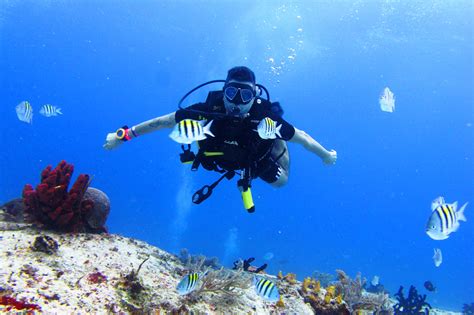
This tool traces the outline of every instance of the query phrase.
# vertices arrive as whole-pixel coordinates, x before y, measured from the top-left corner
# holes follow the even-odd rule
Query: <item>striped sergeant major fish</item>
[[[206,139],[208,135],[215,137],[210,130],[213,122],[212,120],[208,123],[204,120],[201,121],[189,119],[184,119],[176,124],[173,129],[169,136],[170,138],[179,143],[184,144],[190,144],[195,141],[198,141]]]
[[[255,290],[257,294],[265,299],[270,302],[275,302],[279,301],[280,297],[278,289],[274,282],[271,281],[262,277],[260,277],[254,276],[253,281],[253,283]]]
[[[283,125],[276,126],[277,124],[275,121],[270,118],[266,117],[260,121],[257,127],[257,131],[261,139],[276,139],[277,137],[281,138],[281,135],[280,130],[282,126]]]
[[[180,295],[184,295],[188,294],[194,290],[196,289],[198,280],[202,278],[202,277],[206,274],[193,272],[188,274],[183,277],[179,283],[176,288],[178,292]]]
[[[464,211],[468,203],[466,203],[457,211],[457,201],[452,204],[447,204],[443,197],[437,197],[432,203],[432,212],[427,223],[426,228],[426,232],[432,239],[437,240],[443,240],[448,238],[451,233],[457,231],[460,225],[459,221],[467,221],[464,215]]]
[[[48,104],[46,104],[42,106],[39,112],[42,115],[46,117],[50,117],[55,116],[62,115],[61,108],[59,108],[55,106]]]
[[[16,106],[16,113],[19,120],[27,123],[32,124],[33,114],[33,109],[31,105],[28,101],[24,101],[22,102]]]

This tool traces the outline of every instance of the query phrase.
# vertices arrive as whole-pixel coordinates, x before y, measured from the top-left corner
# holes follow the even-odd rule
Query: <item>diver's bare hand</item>
[[[336,163],[337,157],[337,152],[334,150],[330,150],[332,151],[328,151],[328,153],[323,159],[323,163],[327,165],[334,165]]]
[[[116,134],[117,133],[108,133],[106,137],[106,140],[103,146],[103,148],[107,150],[111,150],[116,148],[120,146],[123,142],[122,140],[117,139]]]

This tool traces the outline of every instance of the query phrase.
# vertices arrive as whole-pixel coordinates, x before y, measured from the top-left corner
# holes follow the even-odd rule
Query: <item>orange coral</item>
[[[304,279],[302,285],[302,289],[303,293],[307,293],[312,292],[316,294],[319,293],[321,286],[319,280],[316,280],[310,277],[308,277]]]
[[[296,274],[294,273],[289,273],[284,277],[285,279],[285,280],[291,284],[295,284],[297,280],[296,279]]]
[[[280,298],[278,302],[276,304],[277,308],[278,307],[284,308],[285,306],[285,305],[282,299],[282,296],[280,296]]]
[[[278,278],[278,279],[282,280],[283,278],[283,276],[282,271],[279,271],[277,276]]]
[[[315,281],[313,279],[314,284],[313,282],[313,292],[315,293],[319,293],[320,289],[321,289],[321,285],[319,280]]]
[[[325,303],[330,303],[331,299],[335,297],[336,286],[330,286],[326,288],[326,293],[324,299]]]
[[[333,284],[332,286],[330,286],[326,288],[327,294],[331,295],[331,297],[334,297],[335,295],[336,288]]]
[[[302,284],[302,291],[305,293],[307,293],[309,287],[312,282],[310,277],[306,277],[308,278],[305,278]]]
[[[329,304],[332,298],[330,294],[327,292],[324,298],[324,302],[328,304]]]
[[[311,294],[311,296],[310,294],[308,298],[310,298],[308,299],[314,302],[318,302],[318,300],[317,296]]]

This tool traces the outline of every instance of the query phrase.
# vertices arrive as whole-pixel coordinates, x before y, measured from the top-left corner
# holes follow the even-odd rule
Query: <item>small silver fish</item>
[[[465,203],[457,212],[457,201],[452,204],[445,203],[443,197],[437,197],[432,203],[432,212],[426,225],[426,232],[432,239],[437,240],[443,240],[448,238],[451,233],[457,231],[460,225],[459,221],[467,221],[464,215],[464,211],[468,203]]]
[[[380,276],[374,275],[371,281],[371,285],[375,287],[379,284],[379,277]]]
[[[380,106],[382,111],[389,112],[393,112],[395,109],[395,100],[394,93],[387,87],[386,86],[381,94],[379,101]]]
[[[202,274],[194,272],[195,273],[191,273],[184,276],[179,283],[176,288],[178,292],[180,295],[184,295],[188,294],[194,290],[196,288],[198,280],[202,277]]]
[[[260,277],[254,276],[253,281],[254,287],[257,294],[262,297],[271,302],[276,302],[280,299],[280,295],[279,294],[278,289],[274,282],[271,281],[262,277]]]
[[[55,116],[62,115],[61,108],[59,108],[55,106],[48,104],[46,104],[42,106],[39,112],[42,115],[46,117],[50,117]]]
[[[441,265],[442,261],[442,253],[440,249],[436,248],[434,248],[434,252],[433,259],[435,266],[438,267]]]
[[[277,137],[281,138],[281,135],[280,130],[282,126],[283,125],[275,126],[278,124],[270,118],[266,117],[260,121],[257,127],[257,131],[261,139],[276,139]]]
[[[15,107],[17,116],[19,120],[28,123],[32,124],[33,114],[33,109],[31,105],[28,101],[23,101]]]
[[[213,133],[210,131],[213,121],[211,120],[207,125],[205,121],[201,121],[189,119],[184,119],[175,125],[172,131],[169,135],[170,138],[179,143],[184,144],[190,144],[195,141],[198,141],[206,139],[208,135],[214,137]]]

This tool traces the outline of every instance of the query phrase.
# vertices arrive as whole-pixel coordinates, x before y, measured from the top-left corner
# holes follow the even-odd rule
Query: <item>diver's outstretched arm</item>
[[[176,123],[175,120],[175,112],[162,116],[154,118],[150,120],[146,121],[127,129],[127,138],[130,139],[155,131],[166,128],[173,128]],[[105,144],[103,146],[105,149],[110,150],[115,148],[122,144],[124,141],[117,138],[116,132],[112,133],[107,133]]]
[[[175,118],[175,112],[171,113],[163,116],[157,117],[134,126],[131,128],[137,136],[139,136],[155,131],[166,128],[172,128],[176,125]],[[132,134],[132,138],[136,136]]]
[[[319,143],[309,135],[305,132],[296,128],[295,129],[295,133],[293,137],[289,141],[294,143],[298,143],[304,146],[307,150],[316,154],[322,159],[324,163],[330,165],[335,163],[337,159],[337,152],[334,150],[328,151]]]

